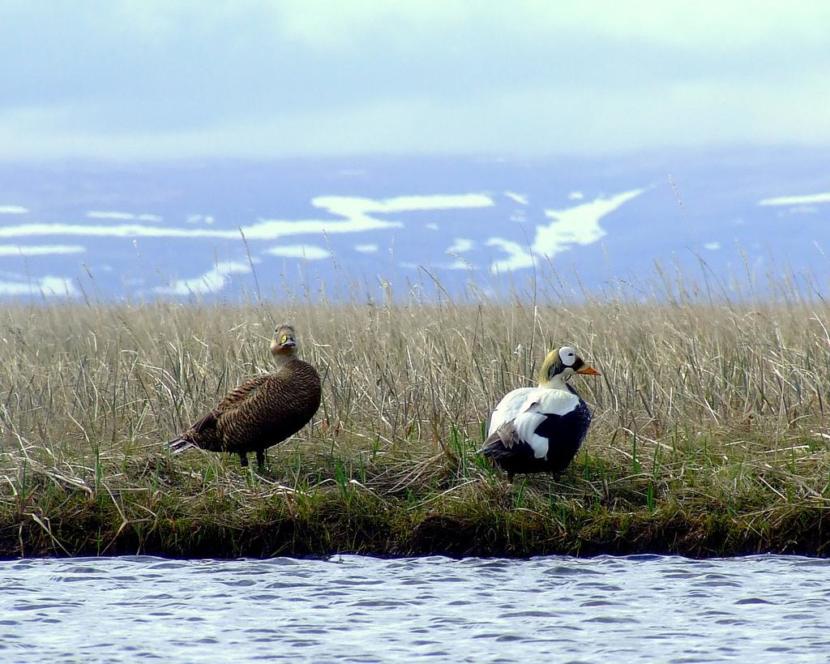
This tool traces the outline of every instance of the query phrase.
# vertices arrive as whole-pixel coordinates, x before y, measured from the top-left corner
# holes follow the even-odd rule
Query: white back
[[[575,409],[579,403],[579,397],[568,390],[558,389],[551,389],[537,388],[538,393],[538,406],[534,408],[535,411],[545,414],[565,415]]]
[[[498,404],[492,414],[488,431],[488,436],[493,434],[501,425],[514,419],[519,413],[529,394],[538,388],[525,387],[516,389],[506,394]]]

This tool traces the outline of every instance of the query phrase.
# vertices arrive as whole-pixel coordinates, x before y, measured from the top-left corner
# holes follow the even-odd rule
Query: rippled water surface
[[[658,556],[581,559],[550,557],[527,560],[425,558],[385,560],[346,555],[326,561],[288,559],[221,561],[183,561],[144,557],[0,562],[0,661],[249,661],[253,660],[378,662],[423,660],[484,662],[509,661],[593,662],[642,661],[827,661],[830,656],[830,561],[790,557],[759,557],[705,561]]]

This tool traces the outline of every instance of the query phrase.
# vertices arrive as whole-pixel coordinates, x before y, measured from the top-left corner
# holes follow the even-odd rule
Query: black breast
[[[535,433],[548,439],[549,445],[546,458],[548,471],[558,472],[564,470],[572,460],[578,451],[587,433],[592,417],[591,413],[584,401],[580,398],[577,407],[569,413],[562,415],[551,414],[536,428]]]

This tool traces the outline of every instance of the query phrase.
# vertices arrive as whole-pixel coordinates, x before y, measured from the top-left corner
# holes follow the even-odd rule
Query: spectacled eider
[[[540,371],[538,388],[518,388],[504,396],[492,414],[487,438],[481,452],[508,473],[510,483],[516,473],[559,472],[567,467],[576,454],[588,430],[592,415],[586,404],[567,382],[574,374],[599,375],[598,371],[584,362],[572,347],[564,346],[547,354]]]
[[[297,357],[298,346],[293,326],[279,324],[269,347],[277,365],[277,371],[250,379],[226,395],[217,406],[168,445],[175,453],[192,446],[212,451],[235,453],[239,455],[242,467],[248,465],[247,453],[255,451],[258,466],[265,465],[265,449],[284,440],[301,429],[313,416],[321,403],[321,380],[315,368]]]

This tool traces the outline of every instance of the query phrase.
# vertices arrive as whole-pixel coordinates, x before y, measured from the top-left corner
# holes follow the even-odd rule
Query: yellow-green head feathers
[[[551,379],[555,372],[556,365],[560,360],[557,349],[548,352],[539,371],[538,380],[540,386],[546,385]]]
[[[598,371],[584,362],[577,354],[574,348],[569,346],[563,346],[549,352],[546,356],[539,373],[539,385],[545,387],[550,386],[552,381],[563,383],[576,373],[588,375],[599,375]]]

